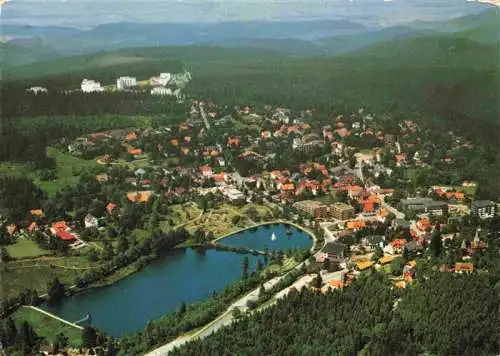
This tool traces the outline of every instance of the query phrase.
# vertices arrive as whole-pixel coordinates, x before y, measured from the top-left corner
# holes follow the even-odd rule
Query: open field
[[[192,233],[198,228],[201,227],[206,231],[212,231],[215,237],[219,237],[253,225],[255,224],[248,217],[247,211],[252,207],[256,209],[260,217],[268,216],[268,215],[272,216],[272,210],[263,205],[249,204],[242,207],[227,204],[223,204],[207,212],[198,220],[190,222],[186,225],[187,230]],[[232,222],[233,216],[240,216],[240,219],[236,225]]]
[[[8,298],[16,295],[25,288],[36,289],[39,294],[45,294],[47,286],[53,279],[57,277],[68,286],[73,285],[76,277],[83,272],[96,265],[82,257],[48,258],[42,258],[27,260],[8,262],[2,271],[1,290],[0,294],[4,297]]]
[[[37,311],[33,309],[25,307],[21,307],[17,311],[13,313],[12,317],[15,323],[19,325],[24,321],[26,321],[32,325],[38,335],[44,337],[48,343],[52,343],[54,340],[57,334],[62,333],[69,338],[69,345],[77,347],[81,345],[82,331],[78,329]]]
[[[97,162],[84,160],[62,152],[52,147],[47,147],[47,156],[55,159],[56,165],[57,179],[49,181],[42,181],[39,176],[38,171],[31,169],[26,165],[16,163],[6,162],[0,164],[0,174],[21,175],[26,176],[34,181],[36,185],[41,188],[50,195],[54,194],[62,188],[66,186],[74,186],[78,181],[80,175],[75,175],[73,169],[75,169],[79,172],[86,168],[92,168],[97,166]]]
[[[50,251],[41,249],[34,241],[28,238],[18,238],[15,244],[7,245],[6,248],[9,254],[13,258],[19,259],[26,258],[32,258],[50,254]]]
[[[190,203],[185,204],[179,204],[173,205],[169,207],[170,211],[168,215],[168,220],[163,221],[159,224],[164,231],[168,231],[174,228],[177,228],[185,224],[190,225],[190,221],[191,222],[199,217],[202,211],[197,205]]]

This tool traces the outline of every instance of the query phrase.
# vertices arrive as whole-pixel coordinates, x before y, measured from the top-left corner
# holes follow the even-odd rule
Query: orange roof
[[[352,186],[348,186],[347,189],[348,191],[352,191],[357,192],[361,191],[364,189],[360,186],[356,185],[350,185]]]
[[[240,140],[238,138],[232,137],[230,139],[229,137],[227,144],[230,145],[238,145],[240,144]]]
[[[52,228],[53,228],[58,231],[65,231],[68,227],[66,222],[64,221],[57,221],[52,224]]]
[[[403,247],[406,243],[407,241],[404,239],[396,239],[391,242],[391,245],[394,247]]]
[[[399,281],[395,283],[395,287],[400,289],[404,289],[406,286],[406,282],[404,281]]]
[[[32,209],[34,210],[30,210],[31,215],[39,217],[42,217],[44,215],[42,209]]]
[[[417,222],[417,227],[421,230],[426,230],[430,228],[431,224],[431,223],[427,218],[423,218]]]
[[[350,229],[357,229],[364,228],[366,225],[365,221],[361,220],[352,220],[347,222],[347,228]]]
[[[282,186],[282,190],[289,191],[291,191],[295,189],[295,185],[292,183],[287,183],[289,184],[285,184]]]
[[[150,200],[151,192],[149,191],[141,191],[139,192],[131,192],[127,193],[127,197],[130,202],[140,203],[144,203]]]
[[[127,134],[126,139],[128,141],[130,141],[137,140],[137,136],[135,132],[131,132]]]
[[[363,205],[364,205],[363,211],[366,212],[370,212],[374,211],[374,203],[370,201],[365,201]]]
[[[112,213],[112,211],[116,208],[117,208],[118,205],[116,203],[110,202],[106,205],[106,209],[108,213]]]
[[[459,271],[472,272],[473,270],[473,263],[465,263],[457,262],[455,265],[455,271]]]
[[[215,175],[214,178],[215,181],[225,181],[225,173],[223,172],[220,173]]]
[[[386,264],[392,262],[393,258],[394,257],[390,255],[386,255],[384,256],[377,261],[381,264]]]
[[[9,235],[13,235],[17,228],[18,227],[14,224],[11,224],[7,226],[7,231]]]
[[[328,285],[332,287],[333,288],[343,288],[344,284],[343,281],[337,279],[333,279],[328,282]]]
[[[37,230],[38,230],[38,224],[35,222],[33,222],[29,225],[28,230],[28,231],[32,233],[33,232]]]
[[[142,154],[142,150],[140,149],[129,149],[128,152],[128,154],[136,156],[134,155],[140,155]]]
[[[358,262],[356,265],[356,267],[360,270],[364,270],[369,268],[373,266],[375,264],[371,261],[365,261],[361,262]]]
[[[405,273],[404,273],[403,277],[405,281],[410,282],[412,282],[413,281],[413,277],[411,272],[407,272]]]
[[[389,216],[390,213],[389,212],[387,209],[381,208],[383,209],[380,209],[378,214],[380,215],[378,216],[385,217]]]
[[[369,196],[367,200],[375,204],[379,204],[381,203],[381,199],[378,196],[372,195],[370,196]]]
[[[178,147],[179,145],[179,141],[177,139],[173,139],[172,138],[171,143],[173,146]]]

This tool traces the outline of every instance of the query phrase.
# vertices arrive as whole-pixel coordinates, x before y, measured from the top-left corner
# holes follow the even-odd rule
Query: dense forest
[[[382,275],[375,274],[355,281],[349,288],[324,295],[306,290],[291,293],[274,307],[266,309],[225,328],[201,341],[192,342],[174,351],[172,355],[268,355],[272,354],[287,355],[352,355],[356,354],[377,355],[418,355],[424,353],[443,355],[490,355],[500,352],[500,333],[498,292],[487,277],[440,274],[408,290],[392,290]]]

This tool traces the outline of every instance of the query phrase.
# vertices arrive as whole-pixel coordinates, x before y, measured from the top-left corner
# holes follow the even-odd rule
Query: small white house
[[[48,92],[47,88],[36,86],[38,87],[32,87],[27,89],[26,92],[35,94],[36,95],[40,93],[46,93]]]
[[[173,91],[169,88],[161,87],[156,87],[151,90],[151,95],[164,95],[162,96],[169,95],[173,95]]]
[[[87,93],[97,92],[101,92],[105,90],[104,89],[101,85],[101,83],[96,81],[87,79],[83,79],[82,83],[81,84],[81,88],[82,92]]]
[[[92,215],[90,214],[88,214],[85,216],[84,223],[85,228],[97,228],[98,226],[98,219]]]

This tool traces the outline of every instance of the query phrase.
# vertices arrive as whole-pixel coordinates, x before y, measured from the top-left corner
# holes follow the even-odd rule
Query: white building
[[[171,81],[172,77],[171,73],[160,73],[159,77],[154,77],[150,78],[150,84],[152,85],[156,85],[165,86]]]
[[[173,93],[171,89],[170,88],[160,87],[156,87],[151,90],[151,95],[173,95]]]
[[[88,214],[85,216],[84,223],[85,228],[97,228],[98,226],[98,219],[90,214]]]
[[[121,77],[117,79],[117,88],[118,90],[122,90],[127,88],[136,86],[137,85],[137,81],[135,77],[131,77],[125,76],[126,77]]]
[[[104,88],[102,87],[100,82],[95,82],[97,81],[87,79],[83,79],[82,83],[81,84],[81,88],[82,92],[87,93],[97,92],[101,92],[104,91]]]
[[[41,93],[46,93],[49,91],[46,88],[42,87],[32,87],[28,89],[27,88],[26,92],[32,93],[36,95],[36,94]]]

